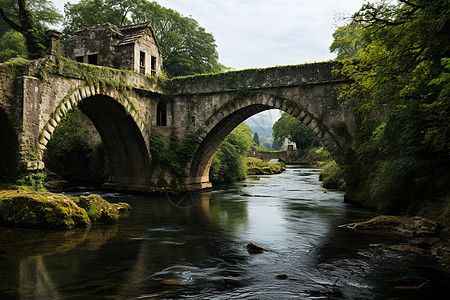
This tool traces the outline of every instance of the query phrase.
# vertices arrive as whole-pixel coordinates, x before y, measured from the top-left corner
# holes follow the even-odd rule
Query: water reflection
[[[371,214],[344,204],[342,193],[324,190],[318,181],[318,170],[301,167],[290,167],[286,172],[273,176],[258,176],[236,184],[217,186],[214,191],[205,193],[167,194],[160,197],[132,196],[113,194],[103,195],[111,201],[131,203],[133,210],[128,218],[122,218],[117,225],[96,225],[86,230],[56,231],[9,228],[0,228],[0,299],[61,297],[81,299],[98,298],[137,299],[157,298],[262,299],[287,298],[314,299],[366,299],[395,297],[406,300],[424,295],[414,290],[398,290],[397,286],[410,287],[426,282],[433,288],[428,294],[436,297],[442,292],[448,292],[448,278],[437,272],[431,259],[414,255],[405,255],[377,246],[386,242],[386,238],[375,239],[340,229],[337,225],[368,218]],[[248,242],[254,242],[268,249],[264,254],[250,255],[245,247]],[[288,279],[280,280],[275,277],[281,273],[288,274]]]
[[[43,256],[34,256],[36,257],[31,257],[21,260],[19,264],[19,284],[20,282],[19,290],[19,294],[21,299],[52,299],[60,296],[58,292],[57,293],[56,287],[51,278],[47,270],[43,260]]]

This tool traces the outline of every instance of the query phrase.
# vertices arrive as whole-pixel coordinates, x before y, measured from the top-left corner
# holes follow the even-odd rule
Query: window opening
[[[140,73],[145,74],[145,52],[140,51],[140,59],[139,61]]]
[[[166,126],[167,124],[167,107],[165,103],[160,102],[157,106],[157,126]]]
[[[90,54],[92,55],[88,55],[88,63],[90,64],[97,65],[98,63],[98,54]]]
[[[153,75],[151,76],[156,75],[156,57],[152,56],[151,57],[151,75]]]
[[[75,57],[75,60],[78,62],[83,63],[84,61],[84,57],[82,56],[79,56]]]

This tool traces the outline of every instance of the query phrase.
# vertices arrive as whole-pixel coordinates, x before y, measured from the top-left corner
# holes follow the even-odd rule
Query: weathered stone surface
[[[73,201],[66,196],[61,194],[56,194],[36,192],[28,192],[20,190],[7,190],[5,191],[0,191],[0,225],[4,225],[22,227],[38,227],[61,228],[85,227],[90,225],[91,222],[85,210],[76,205]]]
[[[322,137],[324,143],[338,152],[355,146],[355,119],[353,113],[345,103],[336,101],[335,88],[348,80],[332,71],[339,66],[339,62],[331,62],[238,71],[170,79],[165,81],[130,71],[79,63],[57,56],[50,56],[39,60],[0,64],[1,87],[0,92],[0,109],[4,112],[16,139],[20,153],[17,165],[30,169],[44,169],[43,156],[52,132],[70,108],[78,107],[97,127],[108,154],[110,174],[107,184],[108,190],[143,192],[158,186],[159,178],[164,178],[168,186],[163,188],[175,189],[170,183],[189,189],[210,188],[209,171],[213,156],[224,139],[236,126],[252,115],[273,108],[282,109],[288,107],[295,117],[308,116],[309,126]],[[182,176],[173,173],[173,169],[161,165],[151,153],[152,149],[150,144],[154,136],[161,136],[163,151],[168,149],[174,131],[180,145],[192,134],[199,138],[189,144],[193,152],[180,165],[183,169]],[[158,111],[158,104],[166,103],[164,127],[156,121],[163,111]]]
[[[250,253],[254,254],[258,253],[262,253],[268,250],[264,248],[251,242],[247,244],[247,251]]]
[[[281,160],[286,164],[296,163],[298,154],[298,151],[294,150],[292,145],[288,145],[288,149],[285,151],[249,151],[247,155],[247,157],[255,157],[260,159],[265,162],[275,159]]]
[[[94,194],[87,196],[80,196],[76,201],[77,205],[85,209],[90,219],[94,223],[102,223],[113,224],[118,222],[119,216],[119,211],[118,206],[112,204],[105,200],[101,196]]]
[[[384,230],[391,231],[406,235],[419,237],[422,236],[435,236],[439,234],[440,226],[438,223],[421,217],[405,217],[381,215],[364,222],[360,222],[342,225],[338,227],[351,229],[356,230]]]

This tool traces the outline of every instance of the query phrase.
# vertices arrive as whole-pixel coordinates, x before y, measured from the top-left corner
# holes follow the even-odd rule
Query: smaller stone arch
[[[189,184],[209,182],[209,170],[214,155],[221,143],[230,132],[247,118],[260,112],[270,109],[280,109],[290,114],[301,121],[319,137],[330,152],[336,152],[340,150],[339,144],[324,124],[323,124],[303,107],[297,103],[281,96],[268,93],[251,91],[242,97],[239,93],[229,95],[229,100],[225,103],[211,116],[205,122],[204,131],[201,133],[202,141],[196,151],[190,165],[190,173]]]

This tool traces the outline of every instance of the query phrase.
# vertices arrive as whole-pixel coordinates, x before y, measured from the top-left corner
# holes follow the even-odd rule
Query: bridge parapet
[[[261,89],[318,84],[348,82],[348,78],[333,72],[333,69],[341,67],[341,63],[334,61],[326,62],[307,64],[267,68],[263,69],[251,69],[213,74],[200,75],[174,78],[167,82],[166,87],[173,95],[212,93],[226,92],[244,89],[256,90]]]
[[[281,160],[286,164],[292,164],[297,162],[297,150],[294,150],[292,145],[288,145],[288,149],[284,151],[249,151],[247,155],[247,157],[253,157],[258,158],[265,162],[269,161],[273,159]]]

